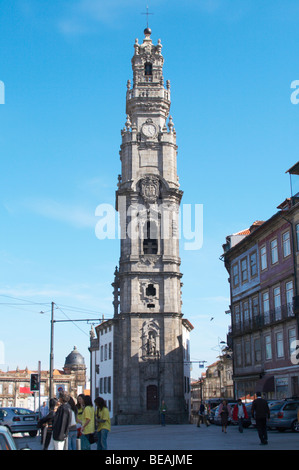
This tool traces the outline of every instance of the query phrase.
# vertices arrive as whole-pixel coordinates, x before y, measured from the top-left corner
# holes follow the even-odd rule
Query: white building
[[[111,416],[113,416],[113,320],[107,320],[96,327],[96,337],[91,334],[91,344],[90,348],[91,356],[91,395],[93,402],[96,397],[100,396],[105,400]]]

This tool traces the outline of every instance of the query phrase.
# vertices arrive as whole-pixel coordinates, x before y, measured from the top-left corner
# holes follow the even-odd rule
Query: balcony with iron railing
[[[279,323],[291,320],[295,318],[295,302],[292,302],[285,305],[252,316],[239,322],[233,322],[230,332],[233,336],[237,336],[250,333]]]

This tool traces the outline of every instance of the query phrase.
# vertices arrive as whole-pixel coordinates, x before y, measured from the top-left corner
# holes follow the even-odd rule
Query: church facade
[[[126,98],[126,121],[121,133],[122,138],[120,151],[121,169],[116,196],[116,208],[119,213],[121,232],[121,244],[119,265],[114,272],[114,316],[112,321],[113,337],[111,349],[111,385],[110,389],[114,421],[119,424],[158,423],[160,403],[165,400],[167,408],[167,420],[172,423],[188,422],[190,402],[190,333],[193,328],[189,321],[183,318],[181,295],[182,284],[181,280],[179,246],[179,212],[182,195],[178,182],[176,133],[170,111],[170,81],[164,87],[162,46],[160,39],[155,46],[151,38],[151,31],[148,27],[144,32],[144,39],[140,45],[136,38],[132,61],[133,81],[128,80]],[[101,334],[96,340],[92,339],[96,349],[101,350]],[[100,365],[98,377],[94,376],[94,381],[101,379]]]

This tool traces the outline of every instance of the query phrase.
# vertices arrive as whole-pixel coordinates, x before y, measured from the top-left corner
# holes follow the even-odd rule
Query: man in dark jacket
[[[256,393],[257,398],[253,401],[251,410],[252,416],[256,421],[256,425],[259,437],[261,441],[261,445],[265,445],[268,444],[267,427],[267,421],[270,417],[270,412],[268,404],[266,400],[261,397],[261,391]]]
[[[38,421],[38,427],[41,428],[42,432],[43,439],[42,444],[43,442],[43,450],[48,450],[52,435],[52,429],[53,421],[55,414],[58,402],[59,401],[55,398],[51,398],[49,403],[50,407],[50,409],[49,413]]]
[[[59,402],[60,404],[55,414],[53,422],[53,427],[52,434],[54,446],[54,450],[64,450],[65,444],[72,418],[72,411],[70,406],[68,402],[70,397],[66,392],[60,392],[59,397]]]

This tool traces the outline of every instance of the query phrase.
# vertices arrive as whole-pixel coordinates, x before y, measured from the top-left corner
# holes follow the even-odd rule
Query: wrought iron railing
[[[276,323],[288,320],[294,318],[295,314],[295,301],[284,305],[277,308],[271,309],[265,312],[254,315],[250,317],[239,322],[235,322],[235,318],[233,321],[232,326],[230,330],[232,335],[236,335],[246,333],[257,330],[262,328],[267,327]]]

